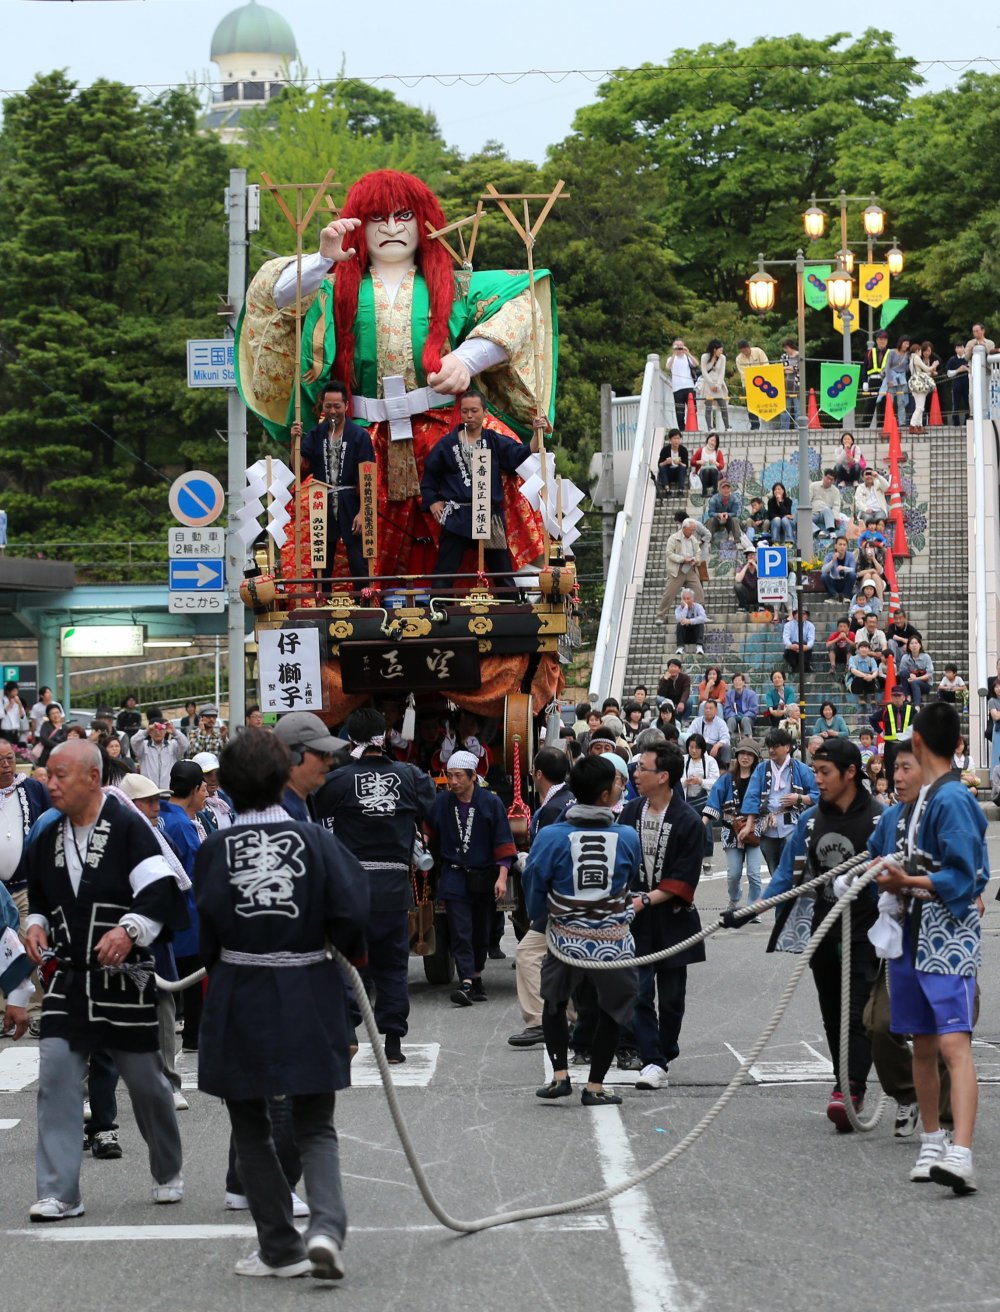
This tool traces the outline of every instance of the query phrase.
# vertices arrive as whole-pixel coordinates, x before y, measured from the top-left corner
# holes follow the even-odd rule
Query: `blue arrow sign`
[[[783,546],[762,545],[757,547],[757,558],[758,578],[763,579],[782,579],[788,577],[788,555],[787,548]]]
[[[174,591],[191,591],[212,592],[223,591],[225,586],[224,561],[217,559],[169,559],[169,590]]]

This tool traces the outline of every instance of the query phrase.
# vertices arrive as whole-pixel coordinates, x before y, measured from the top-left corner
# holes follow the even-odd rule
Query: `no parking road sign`
[[[170,489],[168,500],[171,512],[180,523],[192,527],[202,527],[214,523],[223,511],[225,496],[221,483],[210,473],[196,470],[183,474],[175,480]]]

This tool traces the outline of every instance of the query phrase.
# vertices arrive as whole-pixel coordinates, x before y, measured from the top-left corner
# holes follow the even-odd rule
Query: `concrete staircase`
[[[909,557],[896,560],[901,601],[912,622],[923,635],[938,678],[947,660],[954,660],[967,681],[968,609],[966,585],[968,548],[965,430],[939,428],[902,436],[906,460],[902,468]],[[712,547],[705,590],[708,615],[704,657],[684,656],[684,667],[695,683],[708,664],[719,664],[728,685],[734,672],[742,671],[763,700],[774,668],[781,667],[788,683],[797,686],[797,677],[783,666],[780,623],[756,624],[735,607],[732,575],[742,560],[726,538],[717,537]],[[675,496],[657,502],[644,584],[638,600],[623,691],[626,698],[639,682],[653,690],[675,648],[673,619],[663,629],[653,624],[665,577],[665,546],[680,509],[699,519],[705,514],[700,494],[686,500]],[[772,482],[782,480],[791,494],[798,487],[797,440],[793,431],[732,432],[723,443],[729,475],[747,506],[751,495],[768,496]],[[871,710],[846,692],[842,679],[831,677],[821,645],[845,610],[822,591],[807,595],[806,605],[817,630],[817,656],[805,687],[805,724],[810,730],[823,700],[831,699],[854,731]],[[836,460],[839,431],[810,433],[810,470],[814,481]],[[863,432],[858,441],[868,461],[885,472],[886,441]],[[685,443],[692,452],[701,440],[691,434]],[[972,746],[977,762],[984,754]],[[851,513],[845,493],[844,513]]]

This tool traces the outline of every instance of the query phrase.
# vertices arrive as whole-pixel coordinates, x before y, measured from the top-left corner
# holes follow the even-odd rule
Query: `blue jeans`
[[[795,524],[793,519],[781,517],[776,517],[771,520],[771,542],[777,543],[783,540],[793,544],[795,538]]]
[[[727,885],[730,910],[740,905],[740,888],[742,872],[745,864],[748,886],[748,904],[761,899],[761,885],[762,853],[760,847],[734,848],[725,849],[727,868]]]
[[[712,825],[703,826],[705,834],[704,847],[704,859],[710,859],[714,852],[714,833]],[[703,793],[696,797],[688,799],[690,805],[701,817],[707,803],[709,794]]]
[[[813,524],[815,528],[824,530],[831,533],[838,529],[845,521],[843,514],[838,514],[830,507],[825,505],[813,512]]]
[[[786,409],[779,417],[779,428],[782,430],[787,430],[791,428],[793,424],[797,425],[799,413],[799,407],[798,396],[793,396],[786,393]]]
[[[855,573],[847,573],[835,579],[829,574],[821,574],[821,580],[826,591],[831,597],[849,597],[853,595]]]

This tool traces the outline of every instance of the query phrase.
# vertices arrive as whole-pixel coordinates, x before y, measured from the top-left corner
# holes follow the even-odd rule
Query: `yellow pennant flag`
[[[866,304],[875,307],[882,305],[890,297],[890,272],[887,264],[882,263],[860,264],[858,284],[860,300]]]
[[[773,420],[786,409],[785,377],[783,364],[778,363],[758,366],[748,366],[744,371],[747,410],[763,420]]]
[[[860,302],[857,298],[852,300],[850,308],[851,320],[850,329],[852,333],[861,330]],[[832,313],[834,329],[837,333],[843,335],[844,330],[843,315],[837,310],[833,308]]]

